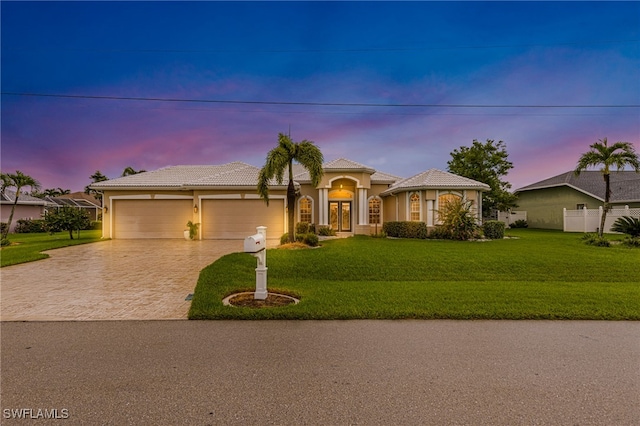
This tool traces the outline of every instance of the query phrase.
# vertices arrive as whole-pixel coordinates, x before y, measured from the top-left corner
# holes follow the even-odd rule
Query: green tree
[[[440,231],[450,239],[459,240],[468,240],[474,237],[478,233],[479,227],[477,223],[476,216],[473,211],[473,202],[457,197],[452,197],[452,199],[446,201],[442,207],[438,211],[438,215],[441,222],[440,226]]]
[[[45,216],[45,222],[50,233],[62,231],[68,231],[71,239],[73,239],[73,231],[78,231],[78,237],[79,235],[79,230],[86,229],[90,226],[90,218],[88,212],[83,209],[68,206],[64,206],[58,209],[48,212]]]
[[[636,172],[640,172],[640,160],[635,152],[633,145],[628,142],[617,142],[610,146],[608,144],[607,137],[590,145],[590,150],[582,155],[579,159],[574,174],[578,175],[583,171],[590,167],[602,166],[600,170],[602,172],[605,184],[605,198],[603,206],[603,212],[598,233],[602,238],[607,212],[610,207],[610,198],[611,194],[610,181],[610,176],[611,170],[614,166],[619,171],[630,165]]]
[[[267,155],[265,164],[260,171],[259,176],[257,190],[260,196],[269,204],[269,186],[274,178],[279,186],[283,183],[284,175],[288,169],[287,205],[288,221],[288,232],[289,242],[295,242],[294,221],[296,192],[293,179],[293,161],[299,163],[309,171],[312,184],[315,188],[319,183],[324,173],[323,168],[324,158],[319,148],[311,141],[304,140],[300,142],[293,142],[289,136],[279,133],[277,147],[272,149]]]
[[[4,195],[5,189],[11,187],[15,188],[15,196],[14,200],[8,221],[7,226],[2,235],[2,239],[3,241],[7,240],[8,235],[12,222],[16,206],[19,199],[21,190],[26,187],[30,187],[33,190],[38,190],[40,186],[39,182],[31,176],[23,174],[21,171],[17,170],[14,174],[10,174],[0,173],[2,182],[2,192]]]
[[[93,196],[98,200],[102,200],[102,194],[98,191],[95,190],[90,187],[92,184],[108,180],[110,179],[104,175],[98,170],[97,169],[95,173],[89,177],[93,181],[89,185],[85,187],[85,193]]]
[[[122,177],[133,175],[146,172],[146,170],[139,170],[137,171],[130,166],[128,166],[123,170]]]
[[[71,193],[71,189],[64,189],[59,187],[57,188],[51,188],[45,189],[41,191],[36,190],[31,192],[31,196],[39,198],[43,198],[48,196],[51,197],[57,197],[62,195],[66,195]]]
[[[514,165],[509,161],[505,143],[501,140],[496,143],[488,138],[485,144],[474,139],[471,147],[462,146],[450,153],[452,159],[447,163],[449,172],[481,182],[490,186],[490,191],[483,193],[482,204],[482,217],[490,217],[493,210],[505,211],[516,206],[517,197],[508,191],[512,185],[503,179]]]

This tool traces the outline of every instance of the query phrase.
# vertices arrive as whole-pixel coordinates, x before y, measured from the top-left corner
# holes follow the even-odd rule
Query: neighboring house
[[[287,175],[281,185],[271,181],[269,206],[260,198],[256,190],[260,168],[239,162],[221,165],[175,166],[92,184],[93,189],[103,192],[103,237],[108,238],[183,238],[186,221],[200,222],[199,239],[241,239],[255,232],[256,226],[267,226],[268,238],[279,238],[287,229],[286,201]],[[473,201],[479,222],[481,213],[481,192],[489,190],[488,185],[443,171],[432,169],[406,179],[391,175],[347,159],[338,159],[325,164],[323,179],[317,187],[311,187],[309,173],[301,165],[294,165],[294,180],[299,192],[295,208],[297,222],[307,222],[330,227],[338,232],[367,235],[380,229],[385,221],[423,221],[430,228],[438,224],[437,211],[441,203],[454,196]]]
[[[563,210],[596,209],[604,204],[605,192],[605,183],[601,171],[585,171],[576,177],[573,171],[564,173],[518,189],[514,192],[518,197],[518,210],[527,211],[527,221],[530,228],[556,229],[563,230]],[[640,174],[633,171],[610,172],[610,203],[613,209],[621,209],[625,207],[634,208],[640,207]]]
[[[18,198],[18,202],[16,206],[11,226],[9,232],[14,232],[18,220],[23,219],[42,219],[46,208],[51,204],[45,200],[21,193]],[[7,223],[15,200],[15,191],[7,189],[0,195],[0,215],[2,223]]]
[[[53,197],[48,196],[44,199],[50,203],[49,208],[59,208],[66,206],[83,209],[88,212],[91,221],[100,220],[102,207],[100,202],[92,196],[83,192],[77,192]]]

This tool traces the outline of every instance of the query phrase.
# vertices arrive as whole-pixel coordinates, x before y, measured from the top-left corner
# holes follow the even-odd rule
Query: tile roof
[[[466,189],[489,190],[489,186],[483,183],[467,178],[447,172],[436,169],[430,169],[426,171],[395,183],[386,190],[381,193],[381,195],[391,194],[400,190],[421,189]]]
[[[573,171],[569,171],[524,187],[517,189],[514,193],[539,189],[563,186],[568,186],[603,201],[605,196],[605,183],[601,171],[584,171],[580,175],[576,176]],[[635,202],[640,201],[640,174],[633,171],[623,171],[617,172],[613,171],[610,175],[611,202]]]
[[[50,203],[40,198],[35,197],[25,194],[21,192],[21,193],[18,199],[18,204],[41,205],[48,206]],[[5,189],[0,195],[0,201],[4,204],[13,204],[15,200],[15,191],[9,189]]]
[[[386,173],[377,171],[370,167],[354,161],[343,158],[340,158],[324,164],[323,169],[330,172],[341,171],[351,171],[366,172],[371,174],[371,181],[374,183],[394,183],[402,178]],[[293,165],[294,175],[294,180],[300,182],[310,182],[310,176],[307,170],[301,165],[295,164]]]

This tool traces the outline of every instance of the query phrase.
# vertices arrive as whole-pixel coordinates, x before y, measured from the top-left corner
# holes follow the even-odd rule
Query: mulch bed
[[[231,298],[229,301],[230,304],[237,307],[263,308],[274,307],[280,307],[295,303],[293,299],[281,295],[268,293],[266,300],[254,299],[254,293],[248,293],[246,294],[240,294]]]

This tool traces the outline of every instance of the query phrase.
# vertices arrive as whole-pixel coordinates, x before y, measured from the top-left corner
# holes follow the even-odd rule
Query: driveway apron
[[[120,320],[186,319],[190,303],[186,298],[193,292],[201,269],[225,254],[242,250],[242,241],[235,240],[197,241],[171,240],[110,240],[101,242],[64,248],[48,251],[50,258],[44,260],[2,268],[0,272],[0,321]]]

